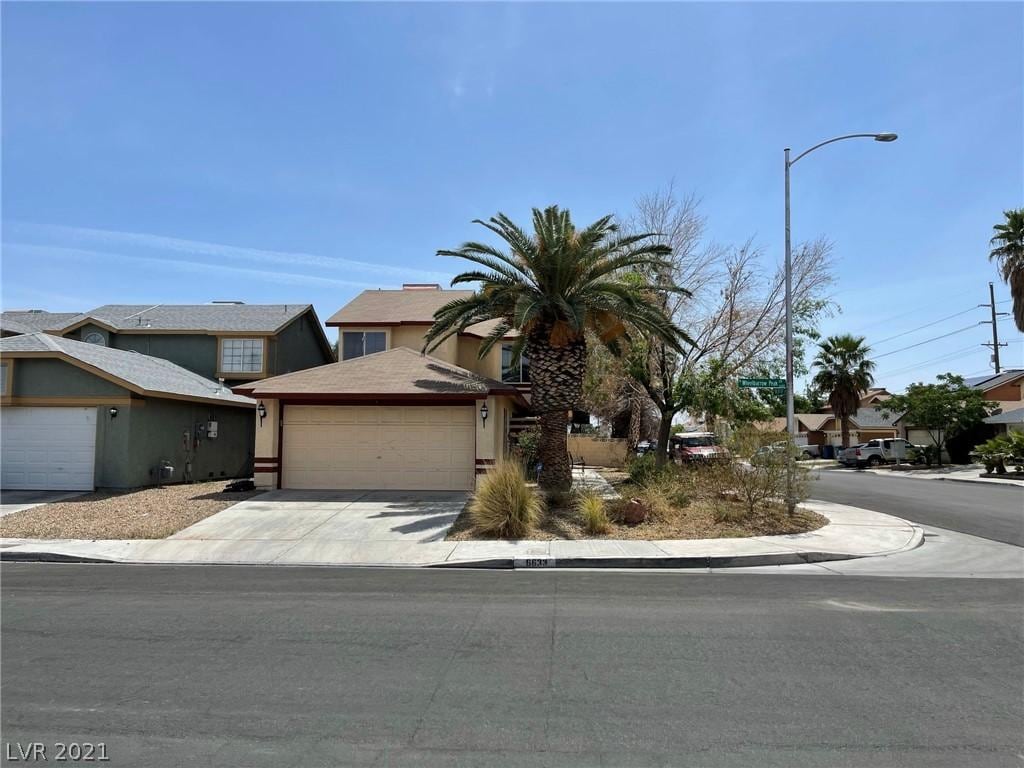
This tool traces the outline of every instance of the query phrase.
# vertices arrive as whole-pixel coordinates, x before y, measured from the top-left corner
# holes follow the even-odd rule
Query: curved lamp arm
[[[876,141],[883,142],[890,142],[894,141],[899,137],[894,133],[857,133],[836,137],[819,143],[804,151],[788,162],[790,166],[808,154],[819,148],[832,143],[843,140],[857,138],[872,138]]]

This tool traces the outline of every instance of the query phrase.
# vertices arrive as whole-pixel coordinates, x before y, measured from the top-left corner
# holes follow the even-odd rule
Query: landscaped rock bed
[[[174,485],[123,491],[105,491],[90,493],[70,499],[37,507],[0,518],[0,538],[76,539],[155,539],[164,538],[228,507],[262,492],[257,490],[225,493],[226,480],[184,485]]]
[[[672,486],[652,493],[633,485],[624,471],[602,470],[601,474],[618,490],[623,498],[607,501],[608,527],[604,533],[591,533],[586,530],[582,517],[571,502],[556,506],[548,505],[537,524],[522,538],[536,540],[622,539],[643,540],[730,538],[801,533],[818,529],[829,522],[823,516],[800,507],[791,518],[782,504],[775,504],[758,509],[751,515],[746,515],[744,505],[728,495],[712,497],[711,490],[700,488],[697,478],[685,478],[686,486],[677,488],[673,498]],[[475,529],[468,506],[454,523],[447,536],[448,540],[492,539],[496,538]],[[625,512],[630,499],[641,496],[647,511],[647,519],[637,524],[625,523]]]

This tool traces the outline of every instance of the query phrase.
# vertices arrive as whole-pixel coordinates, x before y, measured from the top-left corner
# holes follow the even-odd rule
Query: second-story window
[[[229,338],[222,341],[221,351],[220,372],[225,373],[260,373],[264,371],[264,339]]]
[[[342,333],[342,360],[347,360],[387,350],[386,349],[387,334],[383,331],[376,332],[346,331]]]
[[[513,364],[512,344],[502,344],[502,381],[508,383],[528,383],[530,380],[530,368],[528,359],[526,355],[522,354],[517,364]]]

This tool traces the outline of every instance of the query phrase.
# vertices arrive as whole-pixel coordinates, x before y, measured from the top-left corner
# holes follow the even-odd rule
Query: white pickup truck
[[[894,463],[906,460],[910,449],[914,447],[912,443],[902,438],[887,438],[883,439],[874,439],[866,442],[840,451],[837,457],[842,465],[859,467],[870,466],[877,466],[884,463]]]

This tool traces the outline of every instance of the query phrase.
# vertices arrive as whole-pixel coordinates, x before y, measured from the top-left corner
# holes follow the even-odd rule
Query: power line
[[[945,353],[936,357],[899,368],[876,375],[877,378],[902,374],[927,365],[967,356],[968,354],[980,352],[977,346],[973,344],[951,352]]]
[[[886,338],[878,341],[873,342],[874,345],[883,344],[888,341],[902,337],[959,316],[975,311],[979,307],[972,307],[962,311],[945,317],[918,327]]]
[[[898,349],[879,355],[874,356],[875,360],[929,343],[977,328],[977,324],[973,324],[945,334],[938,336]]]

